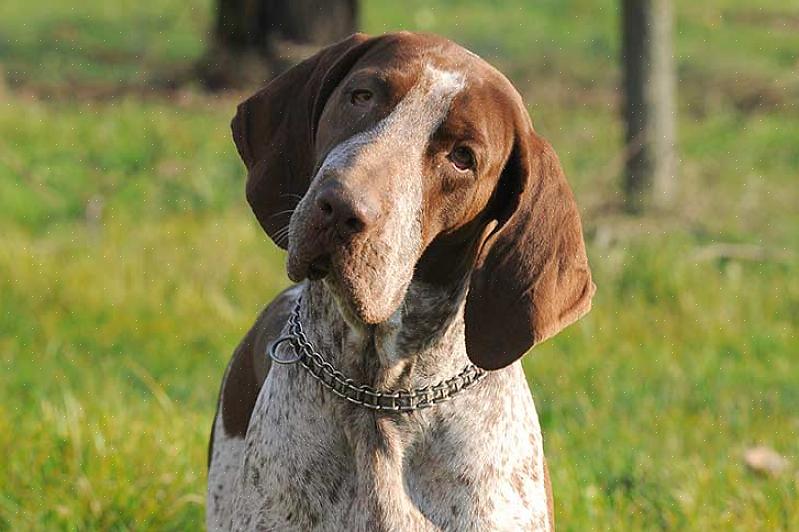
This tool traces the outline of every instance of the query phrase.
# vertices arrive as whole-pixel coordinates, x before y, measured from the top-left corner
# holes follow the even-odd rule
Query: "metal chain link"
[[[288,364],[299,362],[318,382],[338,396],[352,403],[373,410],[403,413],[427,408],[448,400],[461,391],[472,386],[485,377],[486,372],[470,364],[456,376],[437,384],[414,390],[379,391],[367,385],[359,385],[336,369],[320,354],[316,352],[304,332],[300,319],[300,308],[301,298],[298,299],[289,321],[289,335],[280,338],[268,348],[268,356],[277,363]],[[296,357],[288,360],[277,357],[275,352],[277,347],[284,342],[290,343],[295,351]]]

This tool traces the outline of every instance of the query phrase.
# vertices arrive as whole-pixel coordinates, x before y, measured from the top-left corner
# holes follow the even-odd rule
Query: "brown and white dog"
[[[235,143],[248,171],[247,198],[264,231],[288,253],[288,276],[296,282],[265,309],[233,355],[223,381],[209,451],[207,522],[209,529],[260,530],[545,530],[553,527],[552,502],[539,422],[519,358],[533,345],[547,339],[588,312],[594,291],[578,211],[558,160],[550,145],[535,133],[520,96],[504,76],[474,54],[443,38],[402,32],[371,38],[360,33],[325,49],[280,76],[240,105],[232,126]],[[404,413],[371,410],[336,397],[300,365],[271,365],[265,350],[288,330],[287,320],[300,296],[299,318],[310,343],[334,367],[355,382],[381,390],[420,389],[449,379],[471,363],[489,372],[476,385],[431,408]]]

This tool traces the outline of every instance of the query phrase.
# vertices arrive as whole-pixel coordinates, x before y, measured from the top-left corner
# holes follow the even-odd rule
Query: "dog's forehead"
[[[373,38],[367,51],[351,68],[347,77],[339,83],[337,102],[358,87],[374,88],[381,95],[375,113],[365,120],[356,113],[349,112],[350,106],[327,105],[317,155],[320,165],[330,156],[372,146],[368,153],[377,153],[376,145],[403,146],[414,152],[437,153],[426,149],[429,145],[440,147],[452,142],[468,142],[473,149],[482,149],[485,167],[493,170],[484,175],[493,175],[499,164],[508,154],[519,119],[526,112],[517,91],[501,73],[481,58],[457,44],[438,36],[402,32]],[[339,163],[350,158],[334,157]]]
[[[359,67],[367,67],[371,70],[380,74],[400,96],[422,81],[432,88],[437,87],[456,86],[468,88],[470,92],[480,92],[485,91],[506,93],[511,97],[517,93],[505,76],[476,54],[460,45],[440,36],[405,32],[398,32],[379,37],[370,50],[359,62]]]

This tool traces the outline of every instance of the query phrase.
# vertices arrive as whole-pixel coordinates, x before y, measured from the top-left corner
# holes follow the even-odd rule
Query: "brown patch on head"
[[[270,237],[281,247],[285,248],[286,242],[282,230],[287,226],[291,211],[307,190],[316,162],[308,155],[313,153],[316,124],[328,97],[352,66],[368,49],[371,40],[364,34],[356,34],[327,48],[277,77],[262,89],[239,105],[231,126],[237,149],[248,170],[247,187],[247,198],[259,222]]]
[[[319,121],[316,158],[320,166],[292,221],[289,242],[288,274],[297,281],[322,259],[332,264],[328,281],[342,306],[348,306],[355,318],[370,324],[385,321],[399,306],[414,275],[416,263],[431,241],[442,231],[453,231],[470,221],[486,205],[494,186],[483,177],[492,175],[491,165],[499,167],[503,155],[495,156],[492,146],[512,137],[505,127],[506,139],[496,138],[496,128],[482,117],[479,106],[491,98],[480,76],[472,79],[481,68],[491,68],[471,54],[444,39],[403,33],[378,38],[329,97]],[[341,239],[324,221],[327,214],[316,209],[321,197],[327,199],[331,185],[340,191],[337,197],[347,203],[348,213],[378,212],[356,233]],[[475,153],[475,168],[456,169],[450,156],[455,148],[466,146]],[[361,99],[362,93],[369,93],[368,99]]]
[[[511,363],[534,344],[554,334],[587,311],[593,291],[576,206],[552,148],[534,133],[521,99],[506,78],[481,59],[444,38],[402,32],[373,38],[357,35],[328,48],[276,79],[241,106],[234,122],[234,137],[249,171],[248,198],[261,224],[279,245],[289,247],[288,272],[293,280],[325,277],[345,315],[365,323],[383,323],[398,309],[413,278],[435,283],[463,282],[476,265],[466,306],[466,340],[470,358],[484,368],[498,368]]]
[[[520,112],[514,149],[505,166],[495,198],[497,227],[486,240],[471,279],[470,293],[466,303],[466,338],[467,350],[472,361],[486,369],[502,368],[516,360],[535,344],[544,341],[588,312],[595,289],[588,264],[579,214],[559,161],[549,143],[533,132],[527,115]]]

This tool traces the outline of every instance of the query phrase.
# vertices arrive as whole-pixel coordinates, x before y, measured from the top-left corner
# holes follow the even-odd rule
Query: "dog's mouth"
[[[358,238],[353,238],[345,243],[333,241],[312,228],[293,232],[294,240],[290,242],[287,260],[287,271],[289,278],[295,282],[306,280],[313,282],[323,281],[328,290],[333,294],[342,313],[352,318],[352,323],[375,324],[385,322],[400,306],[413,273],[413,259],[408,252],[404,257],[396,243],[374,235],[362,235]]]
[[[351,319],[353,323],[371,324],[382,323],[396,310],[404,294],[405,286],[395,286],[387,272],[380,273],[376,267],[366,267],[361,255],[369,253],[364,250],[354,251],[349,249],[323,253],[309,258],[302,262],[297,261],[292,264],[292,274],[297,283],[303,279],[311,281],[323,281],[334,296],[337,304],[342,313]]]
[[[307,271],[307,276],[309,280],[315,281],[324,279],[330,273],[331,263],[330,255],[325,254],[316,258],[309,263]]]

